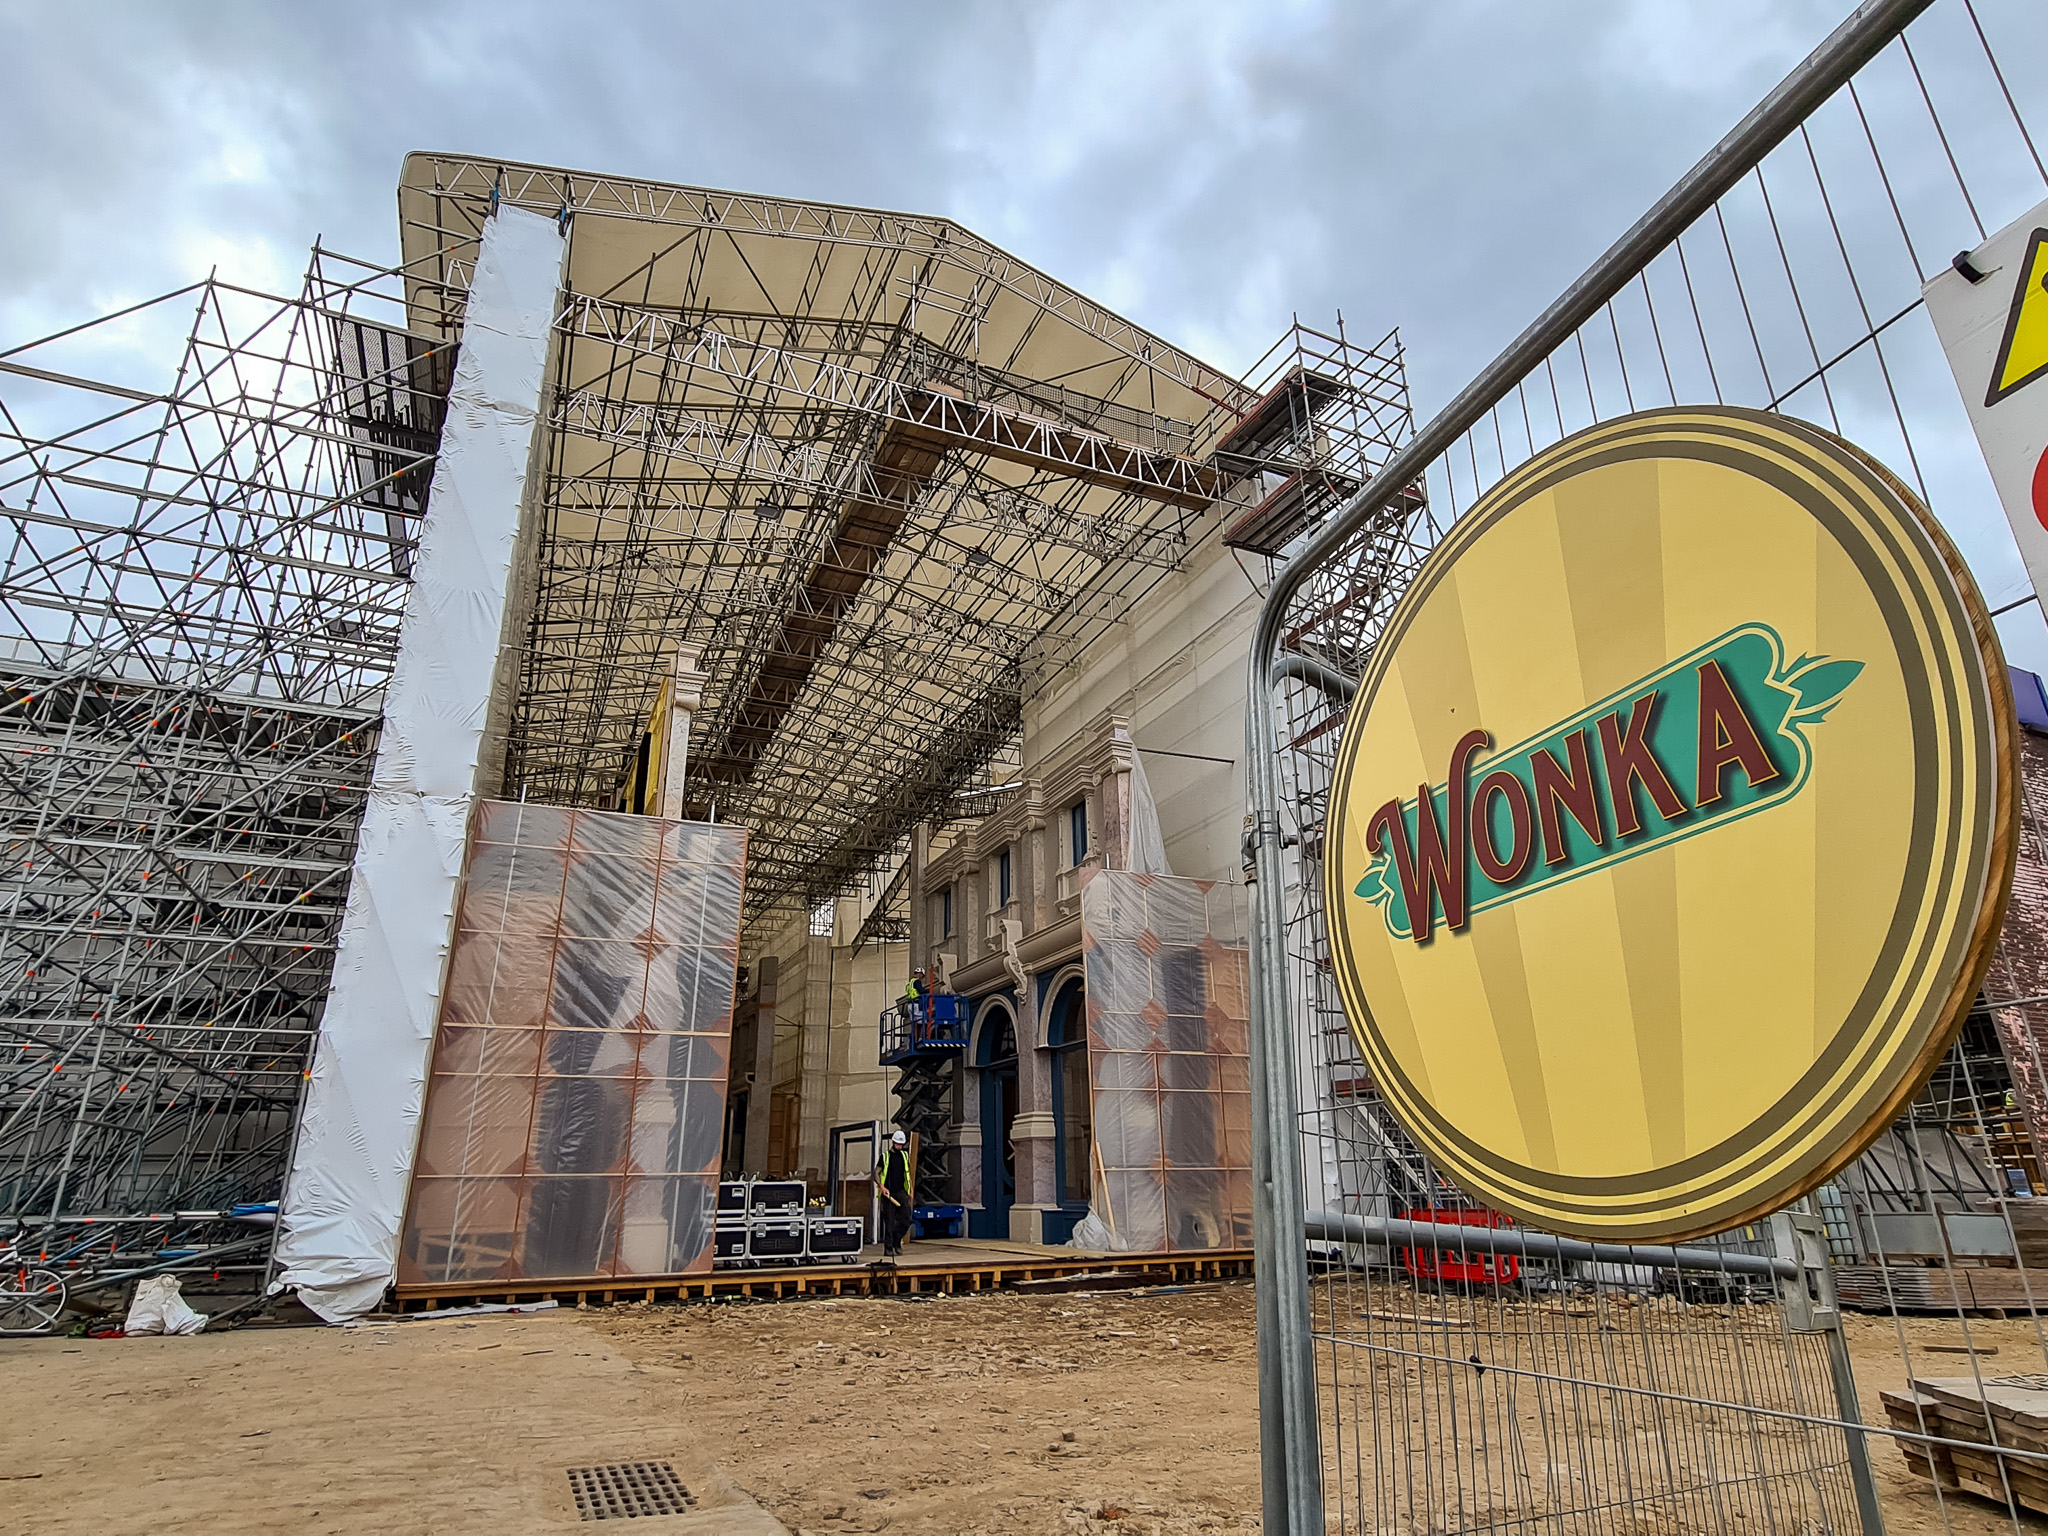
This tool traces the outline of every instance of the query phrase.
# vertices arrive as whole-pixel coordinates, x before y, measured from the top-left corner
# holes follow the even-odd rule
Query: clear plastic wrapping
[[[736,974],[745,838],[736,828],[488,801],[477,810],[397,1274],[402,1285],[679,1275],[709,1271]]]
[[[1083,885],[1081,906],[1095,1136],[1103,1168],[1091,1214],[1123,1250],[1247,1249],[1251,1242],[1247,901],[1242,885],[1098,870]]]

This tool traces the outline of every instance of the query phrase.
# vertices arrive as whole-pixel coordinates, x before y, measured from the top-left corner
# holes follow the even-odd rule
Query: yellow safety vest
[[[900,1148],[891,1145],[885,1151],[877,1173],[878,1184],[886,1190],[888,1186],[892,1159],[900,1159],[903,1175],[903,1184],[906,1201],[910,1193],[910,1176],[907,1157],[907,1147]]]

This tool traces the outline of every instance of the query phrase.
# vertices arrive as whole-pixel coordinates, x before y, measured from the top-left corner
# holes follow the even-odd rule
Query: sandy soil
[[[563,1469],[600,1462],[669,1458],[699,1499],[698,1513],[636,1528],[756,1536],[869,1532],[1158,1536],[1257,1529],[1256,1381],[1251,1287],[1235,1283],[1156,1292],[639,1307],[335,1330],[250,1330],[185,1340],[0,1340],[0,1532],[519,1532],[579,1529]],[[1966,1496],[1937,1496],[1907,1471],[1889,1439],[1870,1441],[1892,1536],[1987,1536],[2016,1529],[2000,1507]],[[2045,1357],[2033,1324],[1932,1318],[1902,1324],[1917,1375],[1968,1375],[1968,1357],[1926,1348],[1975,1344],[1986,1375],[2042,1370]],[[1881,1422],[1878,1392],[1907,1375],[1892,1321],[1854,1317],[1848,1327],[1867,1417]]]
[[[1971,1355],[1949,1351],[1979,1349],[1975,1370],[1983,1377],[2048,1371],[2048,1348],[2043,1348],[2044,1328],[2032,1320],[2022,1319],[1893,1318],[1851,1315],[1844,1326],[1865,1421],[1874,1424],[1886,1423],[1879,1393],[1900,1388],[1908,1377],[1969,1377],[1972,1373]],[[1964,1494],[1937,1495],[1930,1482],[1907,1472],[1896,1440],[1874,1435],[1867,1441],[1889,1531],[1895,1536],[1950,1530],[1961,1536],[2011,1535],[2017,1530],[2048,1531],[2048,1517],[2024,1514],[2017,1525],[2002,1505]]]
[[[653,1392],[654,1370],[638,1368],[567,1312],[369,1328],[246,1330],[187,1338],[0,1340],[0,1533],[51,1536],[57,1533],[390,1533],[394,1536],[495,1535],[587,1529],[574,1510],[565,1469],[592,1464],[667,1459],[699,1502],[695,1514],[635,1524],[701,1536],[776,1536],[784,1530],[721,1476],[714,1459]]]
[[[1257,1528],[1256,1377],[1252,1289],[1236,1283],[1165,1292],[963,1297],[926,1301],[854,1301],[631,1309],[593,1315],[594,1324],[634,1360],[678,1367],[660,1388],[723,1454],[735,1480],[795,1532],[1065,1533],[1114,1531],[1160,1535]],[[2033,1323],[1953,1320],[1851,1318],[1847,1329],[1867,1421],[1883,1423],[1879,1391],[1903,1383],[1901,1331],[1916,1375],[1968,1375],[1969,1356],[1927,1352],[1926,1345],[1979,1346],[1984,1375],[2048,1369]],[[1941,1495],[1906,1471],[1894,1441],[1873,1435],[1869,1445],[1891,1536],[1986,1536],[2015,1529],[2003,1508],[1966,1495]],[[1768,1336],[1777,1330],[1769,1309],[1744,1307],[1735,1321]],[[1720,1329],[1729,1320],[1701,1311],[1699,1325]]]
[[[734,1479],[793,1530],[823,1533],[892,1531],[998,1536],[1072,1532],[1183,1533],[1257,1528],[1259,1503],[1252,1291],[1247,1282],[1160,1292],[1027,1296],[999,1293],[918,1301],[877,1299],[619,1310],[595,1316],[595,1325],[633,1359],[688,1367],[664,1382],[682,1417],[723,1450]]]

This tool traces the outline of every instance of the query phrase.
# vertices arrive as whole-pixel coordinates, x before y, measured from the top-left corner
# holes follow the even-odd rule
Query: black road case
[[[749,1259],[760,1260],[799,1261],[805,1256],[806,1240],[806,1222],[800,1217],[749,1222],[747,1250]]]
[[[774,1180],[762,1179],[751,1182],[747,1213],[750,1220],[787,1216],[802,1217],[807,1199],[807,1186],[802,1180]]]
[[[808,1221],[808,1243],[810,1257],[858,1256],[864,1246],[865,1222],[861,1217],[813,1216]]]

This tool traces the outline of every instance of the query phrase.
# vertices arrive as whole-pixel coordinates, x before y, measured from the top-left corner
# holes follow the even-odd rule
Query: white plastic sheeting
[[[710,1272],[740,927],[746,835],[739,827],[485,800],[479,808],[441,1015],[397,1275],[400,1285],[671,1276]]]
[[[1248,907],[1243,885],[1099,870],[1090,872],[1080,892],[1093,1124],[1098,1169],[1089,1213],[1075,1228],[1076,1247],[1144,1252],[1248,1248],[1251,1240]]]
[[[314,1056],[280,1220],[278,1287],[295,1287],[306,1306],[333,1323],[370,1311],[392,1278],[406,1201],[490,693],[502,645],[507,600],[566,245],[554,219],[501,207],[483,232],[438,456],[344,915],[333,980]]]
[[[1156,800],[1152,792],[1139,753],[1132,756],[1130,779],[1131,829],[1129,871],[1135,874],[1171,876],[1172,872],[1167,860]]]

